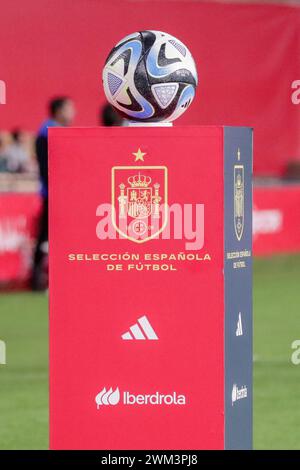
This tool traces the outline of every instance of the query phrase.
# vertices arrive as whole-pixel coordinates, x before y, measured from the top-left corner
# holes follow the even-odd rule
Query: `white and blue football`
[[[190,105],[194,98],[198,79],[194,60],[189,50],[181,41],[167,33],[156,31],[140,31],[125,37],[111,51],[106,61],[103,71],[103,82],[105,94],[109,102],[124,118],[139,122],[153,122],[164,121],[171,122],[180,116]]]

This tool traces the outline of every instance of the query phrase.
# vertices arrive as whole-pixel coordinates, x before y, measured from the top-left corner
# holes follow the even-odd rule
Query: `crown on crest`
[[[151,183],[151,177],[142,175],[139,172],[138,175],[135,175],[128,178],[128,182],[131,186],[132,188],[136,188],[140,187],[145,188]]]

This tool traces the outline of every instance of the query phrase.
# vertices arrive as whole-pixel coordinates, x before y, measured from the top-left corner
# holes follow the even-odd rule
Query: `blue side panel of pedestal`
[[[224,232],[225,254],[224,266],[225,286],[225,323],[224,327],[225,335],[225,449],[252,449],[252,443],[252,313],[252,129],[240,127],[224,127]]]

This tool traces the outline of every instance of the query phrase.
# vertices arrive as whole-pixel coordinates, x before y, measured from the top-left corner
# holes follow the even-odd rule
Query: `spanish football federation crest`
[[[168,220],[168,193],[167,189],[168,183],[167,167],[163,166],[116,166],[112,168],[112,222],[114,227],[121,236],[137,243],[142,243],[157,237],[166,227]]]
[[[244,165],[235,165],[234,168],[234,224],[236,236],[239,241],[241,240],[243,234],[244,224]]]

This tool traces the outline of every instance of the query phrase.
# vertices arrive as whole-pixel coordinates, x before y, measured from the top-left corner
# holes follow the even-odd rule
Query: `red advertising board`
[[[259,255],[270,255],[282,253],[291,253],[300,251],[300,185],[292,185],[288,186],[281,186],[259,187],[255,188],[254,193],[253,222],[253,232],[254,254]]]
[[[4,288],[23,285],[28,281],[31,270],[33,251],[36,237],[37,223],[41,205],[39,195],[35,194],[8,193],[0,195],[0,286]]]
[[[32,260],[32,255],[35,243],[36,231],[41,204],[39,195],[34,193],[27,194],[23,193],[0,194],[0,282],[2,288],[14,287],[26,284],[30,276]],[[260,256],[279,254],[286,254],[300,251],[300,224],[296,215],[299,211],[300,203],[300,185],[284,185],[280,186],[273,185],[269,186],[254,187],[253,196],[254,200],[253,213],[253,253]]]

